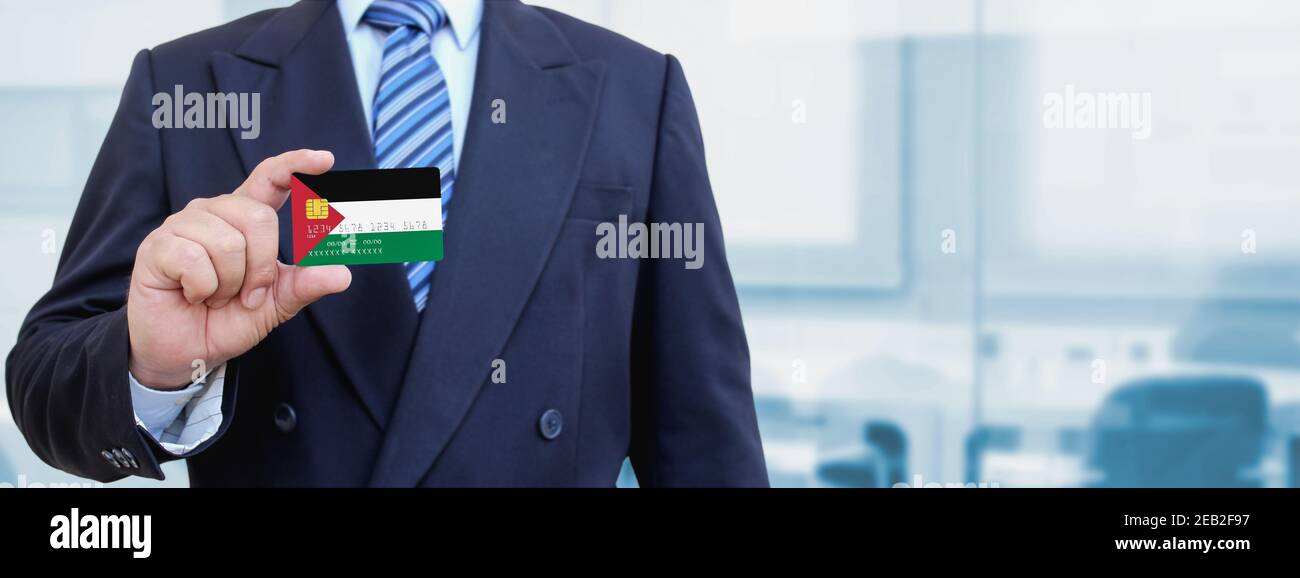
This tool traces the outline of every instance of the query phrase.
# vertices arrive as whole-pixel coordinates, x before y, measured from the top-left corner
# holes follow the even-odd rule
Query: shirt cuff
[[[176,456],[182,456],[209,439],[218,431],[223,419],[221,412],[226,365],[222,364],[189,386],[179,390],[170,391],[156,390],[143,385],[132,375],[128,374],[136,423],[158,442],[163,449]]]

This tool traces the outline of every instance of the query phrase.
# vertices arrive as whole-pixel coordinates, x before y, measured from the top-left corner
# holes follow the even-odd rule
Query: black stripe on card
[[[419,199],[440,197],[440,173],[438,167],[420,168],[333,171],[320,175],[294,174],[302,183],[326,200],[336,202]]]

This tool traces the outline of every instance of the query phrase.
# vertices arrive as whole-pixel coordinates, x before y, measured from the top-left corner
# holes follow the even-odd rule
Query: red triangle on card
[[[299,263],[340,223],[344,220],[344,216],[333,206],[328,205],[328,200],[321,197],[296,176],[291,176],[291,193],[290,197],[293,235],[293,251],[295,263]],[[309,216],[309,205],[313,212]],[[323,199],[325,203],[317,203]],[[326,213],[323,217],[322,211]]]

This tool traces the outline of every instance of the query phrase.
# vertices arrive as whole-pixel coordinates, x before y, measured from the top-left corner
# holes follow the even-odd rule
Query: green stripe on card
[[[353,235],[329,235],[299,262],[298,266],[336,265],[398,263],[441,260],[443,256],[443,230],[375,233],[361,233]]]

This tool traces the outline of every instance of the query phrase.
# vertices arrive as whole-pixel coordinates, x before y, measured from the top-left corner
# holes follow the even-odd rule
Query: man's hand
[[[299,268],[277,262],[279,230],[276,210],[286,201],[292,173],[321,174],[333,167],[334,155],[325,151],[297,150],[264,160],[235,192],[217,197],[195,199],[146,237],[138,248],[128,297],[127,312],[130,341],[129,371],[144,385],[158,389],[177,389],[190,383],[195,359],[212,367],[245,353],[305,306],[325,296],[346,290],[351,281],[350,271],[342,266]]]

